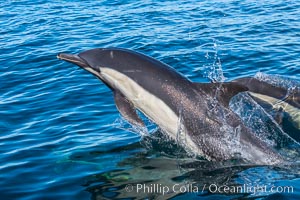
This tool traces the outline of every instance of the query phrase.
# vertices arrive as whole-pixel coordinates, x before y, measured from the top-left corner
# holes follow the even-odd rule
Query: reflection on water
[[[267,166],[249,166],[239,160],[233,160],[221,162],[210,162],[198,159],[161,156],[164,147],[158,147],[149,151],[139,151],[126,158],[118,163],[118,169],[88,176],[83,186],[86,190],[92,194],[91,199],[164,199],[171,198],[178,199],[190,197],[201,197],[204,199],[223,197],[239,198],[243,197],[260,198],[271,194],[264,191],[264,187],[269,190],[274,184],[289,177],[291,179],[299,178],[298,172],[300,165],[275,167]],[[137,147],[143,147],[144,141],[126,147],[127,151],[136,151]],[[72,162],[82,163],[83,160],[73,158]],[[229,191],[222,191],[225,186],[232,189]],[[116,149],[113,151],[119,151],[122,149]],[[261,177],[262,173],[267,176]],[[112,152],[102,152],[103,154]],[[290,195],[286,193],[282,195]]]

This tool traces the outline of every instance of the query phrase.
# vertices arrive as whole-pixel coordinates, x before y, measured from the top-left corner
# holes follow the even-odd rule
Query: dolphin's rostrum
[[[74,55],[60,53],[58,58],[75,64],[79,66],[93,74],[109,87],[113,91],[116,105],[122,116],[133,125],[144,126],[143,122],[137,114],[136,109],[142,112],[151,120],[159,126],[164,133],[168,134],[171,138],[176,139],[178,131],[182,131],[185,136],[183,140],[184,147],[190,152],[202,156],[207,159],[216,161],[236,158],[237,155],[241,158],[253,164],[275,164],[282,161],[282,157],[278,154],[267,144],[261,140],[248,128],[244,125],[239,117],[227,107],[232,96],[236,95],[237,93],[247,91],[248,87],[237,82],[219,83],[194,83],[175,71],[174,69],[163,63],[145,55],[130,50],[118,48],[97,48]]]

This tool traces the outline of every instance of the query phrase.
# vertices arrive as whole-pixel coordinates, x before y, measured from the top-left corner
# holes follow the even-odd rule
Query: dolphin
[[[220,83],[194,83],[182,75],[166,64],[143,54],[131,50],[119,48],[96,48],[77,54],[71,54],[61,53],[56,56],[60,59],[75,64],[96,76],[100,80],[113,91],[114,98],[117,109],[126,120],[133,125],[145,127],[143,120],[138,115],[137,110],[141,112],[152,121],[159,126],[163,133],[167,134],[170,138],[181,144],[186,150],[194,155],[198,155],[210,161],[219,161],[240,158],[252,164],[265,165],[270,165],[280,163],[284,160],[269,144],[259,138],[248,128],[244,125],[238,115],[229,109],[228,105],[231,97],[241,92],[245,92],[249,89],[242,84],[234,82]]]
[[[300,129],[300,90],[297,88],[292,88],[292,90],[282,87],[273,85],[264,81],[255,78],[249,77],[245,77],[243,78],[236,79],[232,81],[242,85],[248,88],[249,94],[263,107],[272,107],[269,109],[275,110],[279,112],[286,112],[290,116],[294,126],[298,129]],[[276,118],[280,125],[282,119]]]

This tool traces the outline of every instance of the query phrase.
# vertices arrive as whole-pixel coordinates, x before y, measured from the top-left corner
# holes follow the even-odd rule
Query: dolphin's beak
[[[85,69],[90,68],[91,68],[89,64],[83,59],[81,58],[77,55],[63,53],[59,53],[57,56],[58,59],[64,60],[77,65]]]

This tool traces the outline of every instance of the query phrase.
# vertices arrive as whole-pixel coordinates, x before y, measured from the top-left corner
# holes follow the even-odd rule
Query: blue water
[[[211,79],[226,81],[245,76],[255,76],[259,72],[269,75],[279,76],[300,82],[300,2],[295,0],[285,1],[276,0],[256,1],[252,0],[238,1],[187,1],[183,2],[165,1],[76,1],[72,0],[56,1],[39,0],[35,1],[24,0],[20,1],[1,1],[0,6],[0,85],[0,193],[1,199],[104,199],[128,197],[123,187],[128,183],[141,183],[156,179],[157,183],[166,184],[176,180],[169,177],[186,175],[185,167],[179,167],[178,160],[172,153],[176,147],[169,144],[162,145],[149,142],[139,142],[142,136],[118,126],[122,120],[115,107],[110,90],[90,74],[71,64],[56,59],[57,53],[62,52],[76,53],[96,47],[121,47],[139,51],[162,61],[170,65],[193,81],[207,82]],[[231,168],[216,170],[200,165],[196,181],[203,183],[239,184],[248,183],[266,185],[293,186],[293,193],[221,194],[203,192],[182,194],[175,197],[167,196],[147,196],[150,198],[199,199],[235,199],[239,198],[268,199],[300,199],[300,189],[299,166],[295,170],[273,167]],[[195,178],[195,173],[184,177]],[[140,167],[146,165],[159,167]],[[118,181],[112,177],[119,177]]]

